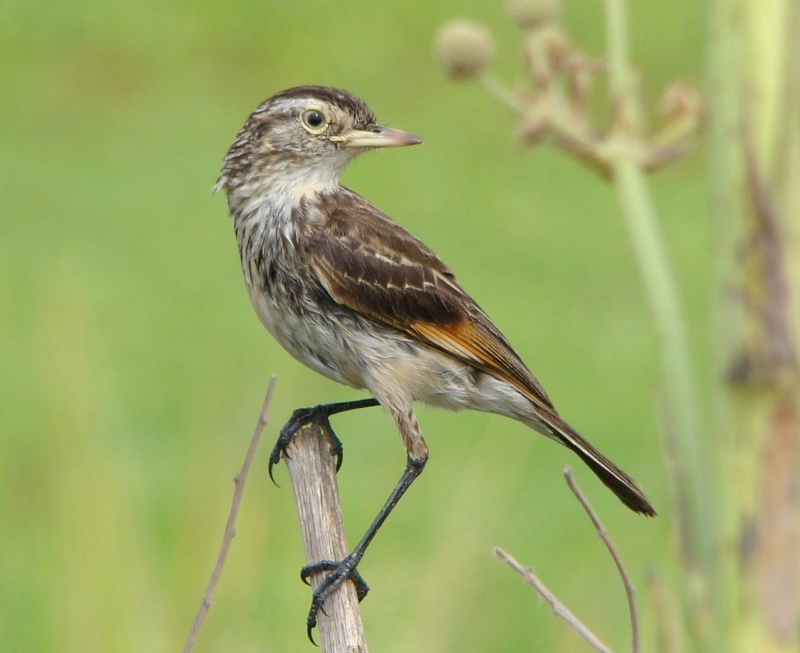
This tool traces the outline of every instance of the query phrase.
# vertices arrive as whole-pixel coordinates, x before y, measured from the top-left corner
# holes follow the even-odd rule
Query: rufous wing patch
[[[477,322],[464,317],[459,322],[449,325],[416,322],[410,325],[408,330],[430,344],[496,377],[508,382],[536,404],[552,408],[551,402],[531,373],[511,350],[490,331]]]

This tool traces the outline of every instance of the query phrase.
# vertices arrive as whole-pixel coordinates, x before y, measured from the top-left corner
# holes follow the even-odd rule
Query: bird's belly
[[[539,431],[538,426],[533,426],[535,418],[531,402],[509,383],[493,376],[436,349],[408,338],[383,340],[374,346],[380,353],[375,359],[364,384],[381,400],[381,392],[390,400],[394,396],[403,397],[435,407],[455,411],[469,409],[500,414],[528,423]]]
[[[251,301],[260,320],[280,345],[297,360],[326,377],[354,388],[367,388],[384,403],[399,403],[414,401],[449,410],[472,409],[503,414],[520,420],[530,414],[530,403],[509,384],[482,372],[474,367],[423,343],[398,330],[367,319],[344,307],[323,311],[310,309],[263,292],[250,292]]]
[[[317,312],[310,312],[277,300],[262,292],[250,292],[251,302],[261,322],[280,345],[291,355],[300,362],[326,377],[343,384],[357,388],[365,388],[357,363],[348,347],[343,345],[342,340],[344,335],[341,328],[332,322],[330,318]]]
[[[455,410],[466,407],[468,388],[473,387],[472,368],[421,343],[394,328],[371,321],[344,307],[336,307],[326,310],[312,309],[300,302],[290,302],[284,296],[257,291],[250,293],[251,301],[260,320],[280,345],[297,360],[330,379],[357,388],[367,388],[380,398],[405,398]]]

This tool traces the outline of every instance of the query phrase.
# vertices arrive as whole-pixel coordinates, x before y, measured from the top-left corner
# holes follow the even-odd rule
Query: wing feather
[[[329,227],[325,237],[312,242],[313,255],[309,257],[319,279],[334,300],[374,320],[394,327],[481,370],[510,383],[549,414],[554,409],[545,391],[489,317],[460,286],[451,270],[433,252],[400,225],[354,193],[336,195],[336,201],[328,209]]]

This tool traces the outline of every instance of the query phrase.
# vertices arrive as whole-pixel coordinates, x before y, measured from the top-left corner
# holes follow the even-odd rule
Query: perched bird
[[[471,409],[501,414],[521,422],[573,450],[630,509],[651,516],[657,513],[633,480],[583,438],[559,415],[543,388],[489,317],[461,287],[452,271],[421,241],[361,196],[339,183],[339,176],[354,157],[375,148],[408,146],[422,142],[416,135],[378,125],[366,103],[349,93],[329,87],[301,86],[277,93],[253,111],[228,151],[216,188],[226,190],[250,300],[259,318],[276,340],[296,359],[334,381],[372,393],[375,398],[298,410],[285,429],[270,462],[279,461],[280,451],[300,426],[314,417],[381,403],[394,420],[409,456],[405,473],[365,537],[345,560],[306,568],[304,574],[329,571],[315,593],[309,620],[309,630],[325,597],[354,573],[366,547],[400,496],[422,471],[429,451],[415,416],[414,401],[451,410]]]

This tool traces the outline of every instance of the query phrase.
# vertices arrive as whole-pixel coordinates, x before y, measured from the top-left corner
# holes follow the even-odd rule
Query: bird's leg
[[[338,472],[341,466],[343,458],[343,448],[341,442],[330,426],[328,419],[331,415],[352,410],[380,405],[376,398],[372,398],[327,404],[320,404],[312,407],[295,409],[289,421],[282,427],[276,443],[269,456],[269,475],[274,484],[273,467],[280,462],[281,456],[287,457],[286,449],[296,433],[307,424],[315,423],[325,425],[332,439],[331,454],[337,458],[336,471]]]
[[[359,601],[363,599],[369,589],[356,569],[370,543],[379,529],[405,492],[422,471],[427,461],[427,446],[422,458],[413,458],[409,455],[406,468],[401,478],[377,516],[353,551],[342,562],[324,561],[304,567],[301,571],[301,577],[306,583],[309,576],[324,571],[328,572],[313,594],[312,603],[307,620],[308,637],[313,643],[312,631],[317,623],[317,615],[320,610],[324,611],[323,605],[326,598],[331,594],[349,577],[355,583]]]

